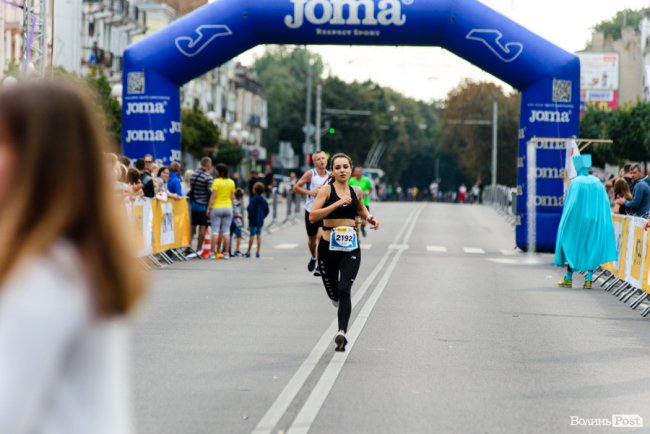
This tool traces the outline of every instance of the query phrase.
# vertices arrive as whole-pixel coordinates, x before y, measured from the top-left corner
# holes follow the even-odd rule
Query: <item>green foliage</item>
[[[639,101],[635,104],[624,106],[614,111],[600,111],[594,106],[587,108],[581,121],[580,130],[580,137],[588,139],[609,139],[615,142],[611,145],[603,145],[590,147],[588,152],[593,154],[594,166],[602,166],[606,163],[619,164],[625,161],[647,161],[650,154],[650,102]]]
[[[107,78],[102,75],[91,74],[85,78],[90,86],[98,95],[103,111],[105,121],[105,125],[117,149],[118,149],[121,142],[121,106],[118,100],[112,96],[112,88]]]
[[[183,152],[186,152],[198,159],[206,155],[214,154],[219,142],[219,130],[198,107],[193,109],[183,109],[181,115],[182,126],[181,137],[181,147]]]
[[[606,38],[610,38],[614,40],[621,39],[622,29],[625,23],[628,26],[638,30],[640,23],[644,17],[645,9],[634,10],[630,9],[625,9],[625,10],[617,12],[615,16],[609,20],[602,21],[593,28],[597,31],[603,32]]]
[[[493,120],[493,100],[498,102],[498,118],[497,141],[498,145],[497,182],[504,185],[516,185],[516,164],[520,107],[520,94],[505,94],[501,88],[493,83],[465,81],[449,93],[442,115],[442,127],[440,139],[440,154],[447,164],[457,162],[461,170],[452,177],[442,177],[442,188],[450,189],[462,182],[471,186],[479,179],[487,183],[491,178],[492,142],[492,127],[488,125],[466,125],[463,121],[480,120]]]
[[[227,140],[224,140],[219,143],[218,148],[216,155],[216,163],[223,163],[229,166],[234,168],[238,166],[246,155],[241,145]]]
[[[345,152],[352,157],[356,164],[363,164],[373,146],[379,142],[386,144],[386,150],[380,162],[380,166],[393,182],[399,181],[413,160],[428,161],[426,168],[410,174],[408,181],[424,188],[433,179],[435,144],[438,132],[438,109],[435,105],[418,102],[370,81],[347,83],[330,73],[327,78],[322,78],[323,64],[320,57],[302,48],[273,47],[258,59],[253,68],[265,89],[268,101],[269,127],[264,133],[263,141],[271,151],[275,151],[280,140],[292,142],[295,152],[301,154],[304,140],[303,126],[305,122],[306,79],[307,61],[313,62],[314,89],[319,82],[323,87],[322,96],[323,108],[370,111],[372,116],[357,116],[323,115],[323,121],[329,121],[334,132],[325,131],[321,136],[323,149],[328,153]],[[316,115],[312,115],[313,123]]]

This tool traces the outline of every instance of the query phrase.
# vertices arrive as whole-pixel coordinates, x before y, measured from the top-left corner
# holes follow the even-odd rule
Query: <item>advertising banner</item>
[[[581,104],[580,111],[583,112],[588,105],[595,105],[602,110],[612,110],[618,108],[619,82],[619,55],[616,53],[576,53],[580,60],[581,70],[581,83],[580,90]]]

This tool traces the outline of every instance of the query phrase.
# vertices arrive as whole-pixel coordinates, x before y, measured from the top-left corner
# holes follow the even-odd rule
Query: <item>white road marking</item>
[[[335,353],[298,415],[288,430],[286,434],[307,434],[338,377],[351,351],[366,323],[374,307],[385,289],[401,256],[405,249],[398,249],[386,271],[363,307],[352,326],[351,331],[348,335],[348,343],[346,352]],[[414,230],[418,218],[424,207],[420,207],[404,239],[404,245],[408,241]]]
[[[321,337],[308,356],[301,365],[255,428],[252,434],[270,434],[287,410],[297,395],[325,352],[331,348],[332,338],[335,334],[338,328],[338,319],[334,319],[328,328]],[[385,269],[385,265],[394,250],[387,249],[384,255],[356,293],[352,300],[353,309],[364,296],[371,284],[380,272]],[[417,207],[409,216],[404,224],[400,229],[393,242],[396,243],[401,239],[402,235],[408,228],[418,211]]]
[[[485,254],[485,252],[484,250],[480,248],[470,247],[466,247],[462,249],[465,253],[472,254]]]
[[[368,250],[372,248],[372,244],[361,244],[361,250]]]
[[[299,244],[292,243],[288,243],[286,244],[279,244],[274,247],[277,249],[293,249],[299,246],[297,245]]]
[[[442,253],[447,252],[447,248],[443,246],[434,246],[428,245],[427,247],[427,251],[430,252],[437,252]]]
[[[517,251],[513,249],[503,249],[499,251],[506,256],[515,256],[517,255]]]

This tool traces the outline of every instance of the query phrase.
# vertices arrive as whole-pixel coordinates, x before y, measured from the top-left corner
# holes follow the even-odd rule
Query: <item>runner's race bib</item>
[[[356,231],[353,227],[345,226],[339,226],[341,227],[336,227],[331,230],[329,251],[342,251],[347,252],[355,250],[359,248],[358,239]]]

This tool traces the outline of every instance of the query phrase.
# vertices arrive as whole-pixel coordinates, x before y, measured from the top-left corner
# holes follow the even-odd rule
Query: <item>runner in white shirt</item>
[[[309,217],[315,197],[316,197],[320,188],[327,183],[330,176],[330,172],[326,170],[327,164],[327,154],[323,151],[317,151],[312,156],[312,161],[314,165],[314,169],[307,170],[298,181],[293,189],[294,193],[302,194],[306,197],[305,210],[305,224],[308,237],[308,246],[311,256],[308,265],[308,271],[313,272],[315,276],[320,276],[320,271],[317,265],[317,243],[322,231],[322,220],[311,224]]]

